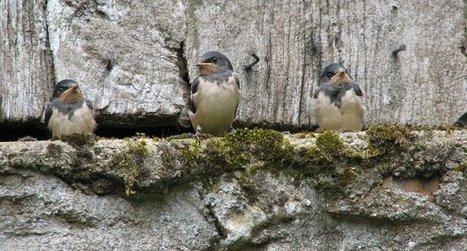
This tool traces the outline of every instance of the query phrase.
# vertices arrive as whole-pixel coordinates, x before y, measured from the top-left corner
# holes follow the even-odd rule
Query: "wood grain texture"
[[[436,124],[452,123],[467,110],[467,72],[465,28],[465,1],[389,1],[291,0],[279,1],[199,0],[149,1],[47,0],[47,11],[43,1],[18,1],[8,0],[1,3],[0,56],[0,78],[1,98],[0,121],[29,121],[38,119],[44,103],[48,100],[55,80],[72,78],[79,82],[84,92],[97,108],[99,125],[129,127],[189,126],[185,110],[188,100],[189,88],[186,82],[196,76],[195,62],[205,50],[219,50],[229,57],[240,76],[243,97],[238,110],[237,123],[241,126],[266,126],[280,128],[307,128],[315,122],[308,112],[310,93],[316,88],[320,71],[331,62],[343,62],[349,67],[355,80],[364,89],[365,119],[366,125],[385,123]],[[242,68],[254,59],[246,53],[253,49],[262,60],[248,72]],[[407,50],[393,54],[403,44]],[[51,49],[53,60],[47,52]]]
[[[0,122],[7,121],[11,123],[33,120],[38,120],[41,115],[44,103],[49,99],[49,91],[52,87],[53,77],[52,58],[48,47],[46,15],[44,1],[38,0],[6,0],[0,2]]]
[[[188,85],[181,80],[178,55],[184,39],[183,5],[179,3],[171,4],[160,1],[113,1],[49,0],[48,5],[48,19],[50,30],[51,49],[54,55],[56,79],[71,78],[77,80],[86,96],[93,102],[98,114],[97,118],[99,125],[130,127],[146,126],[151,127],[176,125],[188,99]]]
[[[296,0],[280,1],[219,1],[191,1],[188,43],[188,60],[192,66],[195,56],[208,49],[219,49],[227,54],[242,77],[242,90],[243,98],[239,108],[238,120],[243,124],[264,124],[305,126],[315,123],[306,111],[310,92],[317,86],[319,73],[328,64],[335,62],[344,62],[351,70],[353,77],[362,87],[365,93],[364,102],[367,109],[366,125],[385,123],[438,124],[454,122],[467,108],[467,71],[466,56],[461,53],[464,39],[463,1],[432,1],[428,3],[416,1],[300,1]],[[255,48],[262,61],[250,72],[243,72],[242,65],[251,60],[246,52]],[[407,47],[394,57],[392,52],[403,44]]]

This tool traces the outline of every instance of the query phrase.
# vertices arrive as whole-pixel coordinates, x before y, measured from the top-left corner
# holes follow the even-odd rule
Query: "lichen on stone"
[[[77,147],[88,146],[92,146],[96,143],[97,139],[97,138],[94,134],[88,133],[74,133],[76,134],[66,135],[62,136],[61,140],[65,142],[66,142],[72,146]]]
[[[396,151],[406,151],[409,147],[414,138],[414,136],[409,128],[405,126],[399,125],[379,125],[370,127],[367,131],[368,140],[372,149],[373,149],[375,154],[381,154],[388,153]]]
[[[136,137],[132,138],[127,138],[125,139],[127,150],[121,154],[115,155],[112,161],[112,166],[118,168],[122,171],[124,178],[125,192],[128,196],[135,193],[133,187],[137,181],[137,177],[140,173],[141,167],[145,159],[149,156],[150,152],[149,147],[147,143],[147,138],[141,137]]]
[[[163,168],[159,170],[168,183],[184,182],[188,179],[195,177],[205,181],[228,172],[241,171],[246,190],[255,191],[254,187],[249,184],[250,177],[259,171],[288,176],[295,180],[303,180],[317,188],[345,190],[347,186],[352,185],[367,170],[375,170],[378,176],[385,177],[394,175],[404,168],[412,168],[409,171],[418,175],[418,167],[395,165],[392,159],[395,155],[407,157],[424,149],[417,149],[418,145],[423,141],[419,134],[404,126],[382,126],[369,127],[367,132],[356,135],[344,134],[333,131],[327,131],[320,133],[303,133],[298,137],[267,129],[239,129],[220,137],[163,140],[157,143],[159,155],[163,162]],[[125,172],[125,183],[127,195],[133,193],[132,187],[137,182],[141,160],[145,158],[144,152],[146,148],[133,139],[126,154],[115,157],[114,163],[118,164]],[[357,140],[354,143],[348,140]]]
[[[323,133],[319,134],[319,135],[316,139],[316,145],[321,152],[327,156],[336,156],[343,152],[344,148],[344,145],[339,135],[334,131],[324,131]]]
[[[47,145],[47,155],[49,156],[56,157],[60,156],[63,152],[63,150],[62,146],[59,145],[54,143],[51,143]]]
[[[262,162],[267,162],[271,165],[278,164],[286,158],[291,158],[293,154],[290,144],[281,133],[273,130],[261,129],[239,129],[235,131],[227,134],[223,137],[210,138],[203,141],[202,148],[198,139],[193,140],[191,145],[182,149],[182,158],[185,159],[187,165],[196,166],[209,164],[211,166],[221,166],[227,169],[232,169],[243,168],[251,163],[260,163],[254,166],[263,166]]]
[[[465,161],[461,164],[455,167],[453,170],[457,172],[463,173],[464,176],[467,177],[467,160]]]

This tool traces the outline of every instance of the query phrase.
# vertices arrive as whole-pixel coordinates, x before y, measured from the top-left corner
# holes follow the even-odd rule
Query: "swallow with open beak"
[[[54,89],[52,97],[50,102],[47,106],[45,112],[45,121],[54,138],[61,138],[62,136],[80,133],[93,133],[97,125],[94,118],[94,114],[92,105],[90,101],[85,99],[76,82],[69,79],[59,81]]]
[[[227,57],[221,53],[214,51],[208,51],[202,55],[200,62],[196,65],[199,72],[199,76],[195,78],[191,84],[191,96],[190,98],[192,106],[189,115],[192,126],[197,135],[204,134],[211,134],[215,136],[219,136],[225,133],[231,126],[235,116],[240,100],[239,80],[233,69],[232,65]]]
[[[360,131],[362,128],[364,109],[362,102],[363,93],[358,84],[354,82],[344,65],[338,63],[334,63],[327,66],[323,71],[320,77],[320,84],[318,88],[312,96],[313,107],[312,108],[320,131],[329,130],[354,131]]]

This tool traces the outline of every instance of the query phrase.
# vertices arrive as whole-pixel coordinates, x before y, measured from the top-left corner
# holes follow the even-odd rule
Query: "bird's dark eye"
[[[214,63],[217,63],[218,60],[217,57],[214,57],[210,60]]]
[[[327,75],[328,78],[332,78],[335,74],[331,72],[328,72]]]

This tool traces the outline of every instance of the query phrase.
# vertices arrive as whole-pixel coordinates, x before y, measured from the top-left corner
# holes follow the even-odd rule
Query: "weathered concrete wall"
[[[184,112],[188,97],[188,81],[194,77],[196,59],[204,50],[217,49],[229,56],[240,75],[243,99],[239,108],[238,121],[243,125],[263,125],[283,127],[307,126],[314,123],[307,112],[310,90],[316,87],[319,71],[330,62],[343,61],[349,66],[355,79],[364,88],[367,111],[366,124],[393,123],[440,124],[454,122],[467,108],[467,64],[465,50],[465,1],[369,1],[230,1],[99,1],[65,0],[31,1],[10,0],[1,2],[0,35],[0,88],[1,92],[0,120],[5,121],[21,121],[38,119],[43,105],[48,99],[55,79],[73,78],[80,82],[85,93],[95,104],[101,126],[143,126],[150,127],[187,125]],[[262,61],[250,71],[244,71],[243,67],[253,59],[246,53],[254,49]],[[392,52],[404,43],[407,49],[393,56]]]
[[[371,129],[364,133],[337,134],[333,133],[283,135],[277,132],[264,130],[239,130],[223,138],[213,138],[204,140],[135,138],[124,140],[94,140],[90,137],[73,137],[63,141],[7,142],[0,144],[0,249],[8,250],[227,250],[361,250],[466,250],[467,243],[467,131],[409,131],[405,128],[380,127]]]

